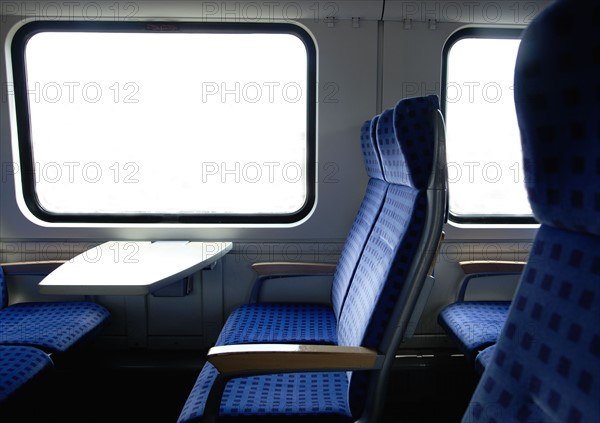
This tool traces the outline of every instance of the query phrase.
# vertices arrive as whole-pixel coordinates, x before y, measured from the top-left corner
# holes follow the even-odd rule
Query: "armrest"
[[[210,423],[218,420],[221,398],[228,380],[241,376],[275,373],[323,371],[376,370],[383,368],[384,356],[378,355],[376,351],[361,347],[349,347],[330,345],[263,344],[242,344],[238,345],[217,346],[210,349],[207,358],[210,363],[216,367],[219,372],[210,389],[204,409],[204,419]]]
[[[252,266],[253,270],[261,277],[274,276],[299,276],[322,275],[333,275],[336,268],[336,264],[324,263],[292,262],[265,262],[263,263],[254,263]]]
[[[521,273],[527,263],[523,261],[489,261],[479,260],[477,261],[467,261],[459,262],[459,264],[465,274],[468,275],[478,273]]]
[[[17,262],[0,264],[3,270],[6,275],[47,275],[60,266],[65,263],[65,260],[51,260],[47,261],[39,261]]]
[[[457,301],[462,302],[464,299],[468,285],[472,279],[479,277],[490,276],[513,275],[521,274],[527,262],[521,261],[493,261],[478,260],[476,261],[469,261],[459,262],[459,264],[465,274],[465,277],[460,288]]]
[[[301,372],[325,370],[331,371],[365,370],[381,368],[384,356],[378,355],[376,351],[362,347],[352,347],[329,345],[268,344],[240,344],[240,345],[215,346],[209,350],[207,360],[217,368],[222,375],[253,373],[253,374],[287,372]]]
[[[289,262],[266,262],[262,263],[254,263],[252,266],[253,270],[259,275],[255,282],[250,295],[250,302],[254,303],[258,302],[262,287],[263,281],[269,279],[290,277],[299,276],[331,276],[335,273],[336,265],[328,263]]]

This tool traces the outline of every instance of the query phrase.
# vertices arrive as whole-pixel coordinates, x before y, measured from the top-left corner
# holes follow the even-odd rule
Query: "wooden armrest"
[[[333,275],[336,268],[336,264],[323,263],[291,262],[266,262],[262,263],[254,263],[252,266],[253,270],[261,277],[265,276],[286,275],[292,276],[295,275]]]
[[[240,344],[240,345],[215,346],[209,350],[207,358],[222,374],[257,373],[275,373],[283,371],[292,371],[296,372],[325,370],[336,371],[377,369],[382,367],[383,356],[378,355],[376,351],[361,347],[350,347],[330,345],[265,344]]]
[[[48,261],[39,261],[17,262],[0,264],[3,270],[6,275],[46,275],[50,273],[61,265],[65,263],[65,260],[50,260]]]
[[[521,273],[526,265],[526,262],[520,261],[486,261],[482,260],[480,261],[468,261],[460,262],[459,264],[466,275],[478,273]]]

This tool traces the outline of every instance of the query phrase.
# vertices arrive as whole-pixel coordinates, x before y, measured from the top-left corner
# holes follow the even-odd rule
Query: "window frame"
[[[493,28],[471,27],[461,29],[451,35],[444,45],[442,53],[442,70],[441,93],[442,98],[441,105],[441,110],[444,117],[446,116],[446,109],[448,61],[448,55],[453,46],[459,41],[468,38],[520,39],[525,28]],[[492,215],[480,214],[456,215],[449,209],[449,220],[454,223],[461,224],[494,224],[527,225],[538,223],[533,215]]]
[[[316,78],[316,66],[317,62],[315,42],[309,33],[301,27],[292,23],[233,23],[158,21],[120,22],[36,21],[25,24],[15,33],[11,45],[11,51],[14,95],[18,141],[21,188],[24,202],[28,209],[36,218],[49,223],[86,223],[177,224],[290,224],[299,222],[310,214],[316,203],[316,109],[317,105]],[[43,32],[109,32],[144,33],[149,31],[156,32],[164,32],[227,34],[245,33],[252,34],[287,34],[296,36],[304,45],[307,53],[306,134],[306,197],[303,205],[297,212],[286,214],[252,214],[236,213],[222,214],[212,213],[208,214],[132,213],[77,213],[61,214],[48,211],[43,208],[36,193],[35,168],[32,145],[25,54],[27,43],[34,35]]]

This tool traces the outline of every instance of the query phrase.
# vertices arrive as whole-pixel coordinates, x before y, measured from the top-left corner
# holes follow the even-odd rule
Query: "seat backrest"
[[[377,124],[377,142],[385,178],[390,184],[381,211],[365,247],[349,289],[338,324],[338,341],[340,345],[369,347],[377,350],[386,357],[382,371],[369,374],[362,372],[350,374],[350,406],[355,417],[363,414],[376,415],[389,368],[405,332],[419,293],[428,275],[442,231],[446,207],[444,138],[438,136],[439,125],[443,126],[437,96],[402,99],[395,107],[382,113]]]
[[[384,179],[379,154],[375,144],[375,130],[380,116],[376,116],[372,119],[367,121],[362,125],[360,141],[366,170],[369,179],[365,194],[347,238],[339,260],[337,264],[332,284],[331,297],[332,305],[337,318],[339,318],[350,283],[353,277],[360,257],[380,211],[389,185]]]
[[[600,230],[600,4],[596,2],[583,3],[573,0],[559,0],[545,8],[524,32],[518,54],[515,72],[515,102],[522,141],[526,187],[533,212],[541,225],[536,235],[528,261],[494,352],[463,418],[463,422],[597,422],[600,415]]]

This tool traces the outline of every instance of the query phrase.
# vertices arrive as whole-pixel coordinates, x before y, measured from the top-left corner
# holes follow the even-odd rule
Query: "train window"
[[[513,74],[519,43],[520,30],[486,30],[468,29],[456,33],[447,43],[444,50],[444,91],[443,95],[447,134],[447,152],[451,219],[460,223],[530,223],[534,222],[524,186],[520,138],[513,97]]]
[[[293,24],[132,23],[78,23],[36,22],[19,29],[13,41],[14,89],[18,124],[21,177],[25,202],[33,213],[44,220],[70,222],[281,223],[298,221],[308,214],[315,201],[315,46],[307,32]]]

